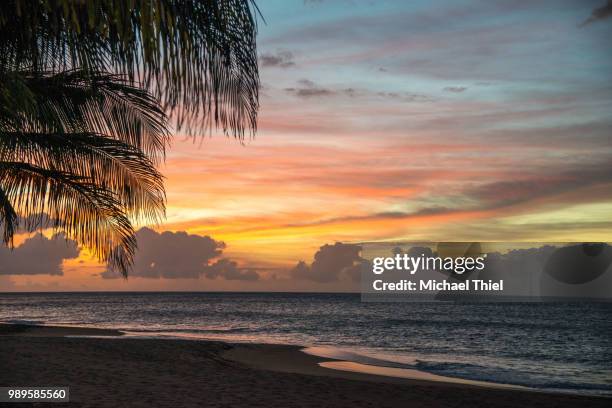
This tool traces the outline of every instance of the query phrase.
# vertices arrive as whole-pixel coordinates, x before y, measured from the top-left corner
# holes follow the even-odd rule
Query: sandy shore
[[[52,406],[117,407],[382,407],[532,407],[607,407],[611,399],[542,393],[477,385],[461,382],[452,383],[424,378],[403,378],[331,369],[323,366],[340,362],[303,353],[299,347],[290,346],[247,344],[232,344],[204,341],[122,338],[117,330],[0,325],[0,386],[70,386],[71,403]],[[67,337],[63,336],[100,336],[96,337]],[[29,405],[21,403],[14,406],[23,407]]]

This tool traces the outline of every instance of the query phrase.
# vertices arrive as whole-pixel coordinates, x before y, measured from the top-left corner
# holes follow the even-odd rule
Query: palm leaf
[[[159,222],[164,215],[165,197],[163,178],[154,165],[142,151],[120,141],[100,135],[87,133],[44,133],[0,132],[0,160],[7,162],[17,162],[30,164],[43,169],[52,169],[87,180],[112,192],[130,217],[143,222]]]
[[[28,220],[28,228],[42,224],[44,213],[52,220],[54,228],[63,229],[80,244],[88,247],[102,260],[126,274],[131,265],[135,244],[130,218],[144,222],[160,222],[165,210],[165,195],[162,176],[155,167],[154,161],[164,157],[168,136],[165,117],[155,98],[145,91],[131,85],[118,76],[77,70],[55,74],[18,71],[0,75],[0,190],[0,212],[4,241],[9,243],[16,229],[17,215]],[[82,219],[76,214],[85,210]]]
[[[8,72],[0,81],[0,130],[51,133],[89,132],[107,135],[141,150],[156,163],[165,156],[165,149],[169,141],[166,118],[157,100],[144,90],[129,84],[124,77],[101,73],[94,73],[77,70],[57,74],[24,72]]]
[[[129,2],[113,0],[7,0],[0,5],[0,70],[11,71],[25,69],[58,72],[76,68],[125,74],[132,83],[141,82],[158,98],[178,129],[192,134],[217,125],[227,133],[242,138],[245,132],[254,132],[256,128],[259,83],[256,48],[256,6],[251,0],[133,0]]]
[[[33,219],[47,213],[53,227],[64,231],[68,238],[75,239],[79,244],[93,249],[95,255],[108,264],[111,269],[119,270],[126,276],[132,263],[136,244],[133,228],[122,207],[121,203],[113,193],[85,178],[61,171],[45,169],[25,163],[17,162],[0,162],[0,191],[15,210],[24,218]]]
[[[9,199],[0,187],[0,224],[2,227],[2,241],[7,245],[12,247],[13,243],[13,237],[18,226],[19,218],[12,205]]]
[[[131,0],[127,3],[116,0],[7,0],[0,3],[0,219],[4,241],[10,244],[21,217],[32,227],[50,219],[53,228],[62,229],[81,245],[91,248],[98,257],[127,276],[136,246],[131,219],[153,221],[163,216],[165,200],[162,178],[154,167],[164,156],[168,138],[168,116],[177,129],[193,134],[219,127],[226,133],[242,139],[247,132],[255,134],[257,116],[259,79],[257,70],[255,4],[249,0]]]

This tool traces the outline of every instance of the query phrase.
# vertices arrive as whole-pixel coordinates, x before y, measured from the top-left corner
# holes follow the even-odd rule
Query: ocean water
[[[417,369],[444,376],[525,386],[551,391],[612,395],[612,303],[481,303],[467,304],[447,302],[400,303],[362,303],[357,294],[234,293],[46,293],[42,294],[0,294],[0,321],[55,325],[74,325],[122,329],[132,336],[144,336],[290,344],[322,347],[347,359],[359,362]]]

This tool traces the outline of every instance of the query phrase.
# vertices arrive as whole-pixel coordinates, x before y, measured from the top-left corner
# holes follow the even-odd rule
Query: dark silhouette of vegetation
[[[256,5],[248,0],[14,0],[0,2],[0,226],[3,243],[10,245],[21,223],[28,229],[48,227],[64,231],[68,237],[89,248],[112,269],[119,270],[127,277],[136,250],[133,222],[158,222],[164,217],[165,197],[163,178],[155,167],[164,159],[171,128],[193,136],[219,128],[226,134],[241,139],[256,132],[259,84],[256,51]]]

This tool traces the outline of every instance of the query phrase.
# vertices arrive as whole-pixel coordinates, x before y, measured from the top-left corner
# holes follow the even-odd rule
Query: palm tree
[[[136,247],[133,222],[157,222],[163,218],[165,207],[164,179],[155,166],[164,159],[170,128],[192,135],[210,131],[214,126],[239,139],[255,132],[259,85],[255,41],[256,30],[255,5],[247,0],[14,0],[0,3],[0,223],[3,241],[9,245],[23,220],[28,228],[49,227],[63,230],[68,237],[89,248],[112,268],[127,276]]]

